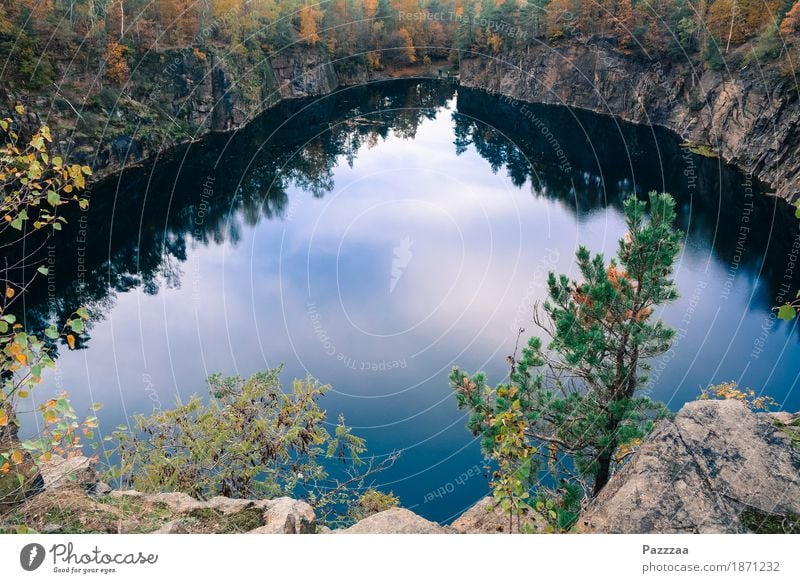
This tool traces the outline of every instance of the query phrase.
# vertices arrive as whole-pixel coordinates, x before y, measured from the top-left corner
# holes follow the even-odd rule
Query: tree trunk
[[[610,475],[613,456],[617,448],[617,442],[616,435],[621,421],[610,414],[606,429],[608,435],[612,436],[608,446],[598,454],[597,462],[599,467],[595,479],[593,487],[592,497],[596,497],[607,483],[610,479]]]
[[[595,477],[592,494],[592,498],[596,497],[608,482],[610,478],[610,470],[612,459],[612,451],[604,452],[598,457],[598,463],[599,467],[598,472]]]

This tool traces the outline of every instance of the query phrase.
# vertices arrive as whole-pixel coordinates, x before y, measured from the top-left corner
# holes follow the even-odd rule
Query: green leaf
[[[21,230],[22,228],[22,221],[19,217],[15,219],[10,223],[11,227],[17,230]]]
[[[47,194],[47,200],[50,205],[54,207],[58,206],[60,202],[60,197],[58,193],[54,191],[49,191]]]
[[[44,333],[47,338],[54,339],[58,338],[60,334],[58,330],[53,324],[46,329]]]
[[[794,307],[790,304],[783,304],[778,310],[778,317],[783,320],[790,321],[794,319],[796,315],[796,311]]]
[[[9,326],[9,325],[6,321],[2,320],[0,320],[0,334],[4,334],[8,332]]]
[[[60,223],[53,223],[53,229],[56,230],[60,231],[62,228]]]
[[[40,266],[37,270],[39,273],[45,276],[46,276],[50,273],[49,272],[48,268],[44,266]]]

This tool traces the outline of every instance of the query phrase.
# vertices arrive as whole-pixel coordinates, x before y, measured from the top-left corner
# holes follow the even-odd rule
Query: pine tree
[[[673,228],[675,201],[669,194],[650,193],[650,219],[645,218],[646,204],[632,197],[625,202],[624,209],[628,231],[620,241],[616,257],[607,264],[602,255],[592,256],[584,246],[576,253],[581,282],[551,273],[548,279],[549,297],[535,321],[551,339],[545,351],[541,338],[531,337],[520,358],[509,356],[511,367],[508,384],[490,388],[483,372],[470,377],[456,367],[449,378],[460,408],[470,411],[469,428],[482,438],[484,453],[498,465],[492,482],[499,505],[512,512],[521,510],[544,462],[559,477],[567,476],[584,487],[589,495],[596,495],[609,480],[621,451],[643,437],[665,408],[637,392],[647,380],[648,359],[668,351],[675,332],[653,317],[655,308],[678,297],[672,277],[673,264],[679,251],[679,233]]]

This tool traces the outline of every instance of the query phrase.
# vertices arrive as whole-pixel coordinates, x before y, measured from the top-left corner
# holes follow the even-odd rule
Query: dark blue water
[[[109,431],[135,413],[173,406],[177,395],[204,394],[204,378],[214,372],[244,375],[283,363],[285,381],[310,374],[333,387],[324,403],[332,420],[341,412],[377,457],[403,451],[397,464],[375,478],[375,485],[400,496],[402,504],[433,520],[450,520],[489,491],[481,456],[447,385],[447,372],[456,363],[467,370],[483,369],[500,382],[519,327],[530,327],[533,303],[543,298],[548,270],[576,273],[573,257],[578,244],[612,255],[624,230],[620,209],[624,196],[654,189],[671,191],[679,200],[679,225],[687,238],[676,269],[681,298],[659,314],[680,332],[672,350],[653,362],[653,376],[646,390],[676,410],[709,383],[733,380],[773,396],[784,409],[800,410],[796,371],[800,353],[796,325],[775,321],[771,308],[800,287],[793,265],[799,231],[789,205],[766,195],[757,183],[716,160],[692,155],[667,131],[619,124],[613,119],[563,108],[513,105],[493,96],[432,82],[397,82],[345,90],[325,98],[280,105],[234,136],[213,136],[94,186],[90,211],[74,218],[53,252],[50,287],[31,290],[27,301],[29,323],[63,316],[79,302],[91,307],[95,321],[80,351],[61,350],[57,372],[47,378],[37,397],[68,389],[79,410],[102,401],[101,426]]]

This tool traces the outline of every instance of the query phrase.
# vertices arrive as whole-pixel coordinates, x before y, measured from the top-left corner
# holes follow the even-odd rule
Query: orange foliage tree
[[[319,20],[319,15],[311,5],[306,5],[301,8],[299,16],[300,26],[299,34],[301,39],[310,46],[315,46],[320,40],[318,20]]]
[[[796,40],[796,35],[800,34],[800,1],[795,2],[782,21],[780,25],[780,32],[787,39],[792,39]]]
[[[775,18],[784,4],[784,0],[716,0],[708,9],[707,25],[711,35],[724,42],[727,50],[731,44],[740,44],[755,35]]]
[[[104,56],[105,64],[105,75],[108,80],[117,85],[122,85],[128,80],[130,72],[127,62],[124,55],[125,51],[125,47],[117,42],[112,41],[108,43]]]

